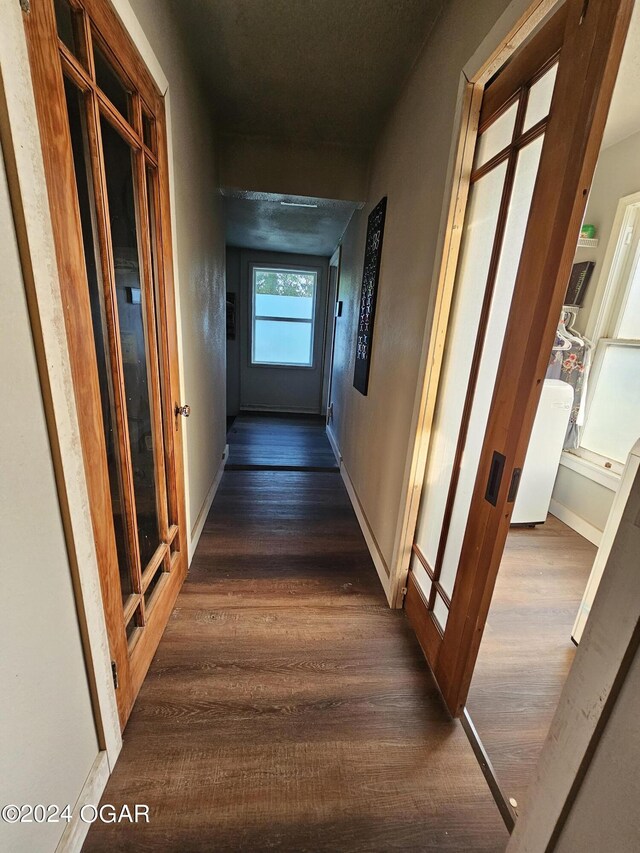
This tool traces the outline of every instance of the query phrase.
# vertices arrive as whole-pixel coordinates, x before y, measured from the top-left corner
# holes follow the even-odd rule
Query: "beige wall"
[[[231,189],[353,201],[364,201],[366,197],[369,150],[335,145],[306,145],[262,138],[253,136],[223,135],[220,139],[220,177],[222,186]]]
[[[339,298],[344,301],[343,317],[338,319],[332,395],[334,404],[333,431],[363,510],[387,566],[391,563],[403,485],[425,323],[430,321],[434,295],[431,288],[461,71],[508,4],[507,0],[485,0],[473,3],[455,0],[446,6],[430,37],[387,124],[372,161],[367,208],[355,214],[344,238]],[[368,397],[364,397],[352,387],[357,313],[367,216],[375,203],[386,194],[388,200]]]
[[[221,199],[215,167],[216,155],[209,107],[190,69],[188,50],[181,42],[172,17],[176,7],[167,0],[131,0],[132,7],[169,83],[170,126],[174,193],[174,238],[182,359],[183,402],[191,404],[192,415],[185,424],[185,450],[188,522],[192,531],[202,510],[215,478],[225,446],[226,426],[226,362],[224,269],[225,265],[224,230]]]
[[[584,305],[579,314],[576,326],[583,333],[591,331],[601,303],[603,264],[619,200],[623,197],[640,191],[640,132],[602,151],[599,158],[584,221],[596,226],[599,243],[596,249],[577,248],[576,262],[591,260],[596,264],[586,296]],[[553,499],[558,505],[553,508],[563,518],[563,508],[576,516],[594,528],[594,534],[603,531],[614,497],[615,492],[573,470],[561,465],[554,489]],[[571,524],[570,518],[564,517],[567,522]]]
[[[74,596],[24,288],[2,157],[0,152],[0,255],[2,259],[2,280],[0,306],[0,386],[3,390],[4,417],[0,421],[0,540],[2,544],[0,614],[0,719],[2,723],[2,746],[0,750],[0,804],[75,804],[99,751]],[[66,823],[10,825],[0,821],[0,849],[17,853],[55,849]]]

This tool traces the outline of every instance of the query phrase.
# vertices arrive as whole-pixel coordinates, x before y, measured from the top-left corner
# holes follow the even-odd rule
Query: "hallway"
[[[83,850],[256,851],[271,849],[294,851],[501,851],[507,843],[506,831],[461,726],[449,719],[403,612],[389,609],[340,477],[332,473],[253,471],[225,472],[188,576],[126,729],[122,754],[104,793],[103,802],[150,805],[149,826],[94,824]]]

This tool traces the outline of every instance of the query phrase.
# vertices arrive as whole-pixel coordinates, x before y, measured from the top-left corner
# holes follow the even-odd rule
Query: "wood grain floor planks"
[[[507,797],[514,797],[521,808],[575,653],[570,634],[597,550],[595,546],[554,517],[550,516],[545,524],[534,529],[514,528],[510,530],[467,702],[467,708],[492,763],[499,783]]]
[[[403,611],[389,610],[341,479],[330,473],[232,471],[225,473],[208,519],[187,580],[124,734],[124,747],[104,795],[104,803],[149,803],[149,825],[92,825],[84,851],[332,851],[338,853],[353,851],[503,851],[508,836],[461,726],[449,718]]]
[[[229,455],[227,470],[247,470],[258,469],[287,470],[304,469],[310,471],[340,471],[326,436],[324,418],[311,416],[289,416],[243,413],[236,418],[228,431]]]

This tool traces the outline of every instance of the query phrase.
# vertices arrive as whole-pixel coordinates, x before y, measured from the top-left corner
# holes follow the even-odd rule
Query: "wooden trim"
[[[83,334],[77,331],[72,357],[78,411],[82,413],[81,434],[88,478],[93,474],[102,489],[102,506],[89,494],[89,504],[96,527],[111,528],[104,545],[110,548],[108,565],[98,553],[110,650],[120,669],[120,688],[116,693],[121,726],[126,721],[161,634],[187,568],[184,475],[182,459],[182,424],[172,416],[179,389],[176,314],[170,220],[164,101],[107,0],[83,0],[73,5],[86,10],[80,14],[89,70],[59,46],[52,0],[39,0],[25,20],[44,151],[49,154],[47,180],[52,219],[63,246],[57,254],[61,280],[65,280],[68,335],[82,324]],[[114,286],[115,278],[101,135],[101,116],[110,123],[134,152],[134,191],[136,195],[137,221],[148,365],[157,381],[150,380],[149,402],[154,425],[156,490],[161,539],[169,539],[169,527],[164,464],[172,460],[172,553],[167,542],[160,544],[158,568],[164,561],[172,580],[162,583],[162,599],[154,594],[154,607],[146,613],[139,552],[122,361]],[[89,361],[85,352],[93,339],[80,218],[75,193],[75,177],[62,78],[62,68],[84,94],[95,209],[94,230],[101,247],[100,262],[115,409],[120,466],[123,482],[125,528],[133,564],[132,577],[134,594],[128,603],[138,626],[146,626],[127,647],[115,539],[113,533],[111,501],[103,431],[100,392],[94,350]],[[112,62],[116,50],[121,61],[117,72],[136,82],[131,96],[133,127],[127,123],[95,84],[91,33],[98,36]],[[155,120],[157,155],[145,150],[140,111],[140,95]],[[152,168],[155,196],[153,208],[158,227],[152,235],[148,224],[146,169],[149,162]],[[157,297],[162,359],[155,345]],[[152,239],[157,255],[157,292],[152,274]],[[159,359],[165,364],[161,392],[156,369]],[[88,370],[94,371],[91,385],[82,379]],[[86,449],[89,435],[96,443],[91,453]],[[72,213],[72,228],[64,214]],[[48,66],[40,74],[39,64]]]
[[[435,671],[443,637],[440,627],[433,616],[433,612],[421,592],[413,575],[409,574],[406,596],[404,602],[404,607],[408,620],[416,635],[432,672]]]
[[[400,529],[394,554],[393,564],[396,568],[393,575],[392,606],[399,607],[403,605],[401,590],[407,574],[424,479],[430,436],[435,410],[438,384],[442,368],[449,316],[451,307],[467,202],[477,134],[477,125],[482,99],[482,86],[462,81],[460,96],[460,131],[454,152],[451,181],[452,190],[443,231],[442,260],[438,275],[435,304],[431,325],[426,327],[421,361],[424,373],[419,381],[419,396],[415,416],[414,442],[408,459],[407,500],[399,521]]]
[[[605,121],[633,5],[632,0],[591,0],[585,12],[584,0],[568,0],[565,39],[527,230],[518,271],[510,315],[488,423],[445,634],[435,673],[452,714],[460,713],[467,694],[509,526],[510,510],[506,502],[512,468],[522,467],[569,274],[579,230],[601,142]],[[495,508],[483,498],[492,454],[496,449],[507,458],[505,473]]]
[[[433,600],[437,592],[448,610],[451,605],[451,599],[440,583],[434,571],[428,563],[425,557],[416,543],[413,544],[413,552],[427,573],[432,583],[432,594],[429,599],[429,610],[433,610]]]
[[[106,458],[105,438],[101,426],[100,391],[95,351],[92,345],[93,330],[85,268],[81,225],[75,191],[75,174],[68,127],[56,28],[52,5],[46,2],[37,2],[24,20],[40,135],[45,141],[42,151],[57,263],[78,420],[96,552],[101,575],[102,594],[111,654],[126,661],[127,649],[124,631],[115,627],[123,622],[117,551],[113,532],[110,487],[105,466],[93,464],[96,459]],[[123,692],[115,692],[122,726],[129,712],[127,698]],[[56,145],[48,144],[48,140],[58,140]]]
[[[109,123],[124,139],[130,147],[136,151],[141,151],[143,146],[136,132],[106,96],[96,87],[94,91],[99,105],[100,115],[106,119]]]
[[[84,805],[98,806],[108,781],[110,769],[106,753],[101,750],[95,759],[73,809],[71,820],[66,825],[56,848],[56,853],[80,853],[91,825],[87,820],[81,820],[80,811]]]
[[[166,543],[162,543],[158,547],[146,567],[142,575],[141,588],[142,596],[146,593],[147,589],[157,570],[162,564],[165,559],[169,554],[169,548]]]
[[[498,117],[501,111],[508,103],[514,93],[528,82],[549,68],[562,47],[567,16],[567,3],[555,13],[551,19],[530,42],[525,49],[515,55],[512,61],[502,67],[486,87],[479,122],[482,131]]]
[[[503,247],[519,154],[519,150],[516,143],[521,136],[527,107],[526,86],[528,81],[524,81],[523,85],[514,95],[517,99],[518,107],[512,135],[512,141],[506,151],[508,158],[497,220],[493,237],[493,243],[487,275],[472,358],[457,442],[434,569],[436,579],[439,580],[450,528],[461,470],[461,465],[468,434],[471,416],[496,282]],[[547,120],[542,124],[546,126]]]
[[[116,441],[122,490],[123,506],[132,584],[135,592],[141,592],[141,561],[137,531],[137,519],[127,409],[124,370],[116,294],[115,264],[113,252],[108,196],[100,122],[101,111],[94,91],[88,94],[87,115],[89,144],[97,237],[100,247],[99,253],[101,266],[104,307],[108,342],[107,355],[110,365],[111,390],[114,410]]]
[[[144,156],[139,152],[135,155],[133,172],[134,190],[138,202],[136,206],[137,218],[136,226],[141,264],[141,285],[143,293],[142,307],[149,394],[149,402],[152,427],[156,509],[161,542],[166,542],[168,535],[167,481],[165,467],[164,432],[162,413],[162,400],[160,370],[158,347],[160,340],[156,323],[156,289],[149,222],[150,207],[147,195],[147,177]],[[135,96],[133,104],[136,115],[136,126],[141,134],[141,113],[139,97]]]

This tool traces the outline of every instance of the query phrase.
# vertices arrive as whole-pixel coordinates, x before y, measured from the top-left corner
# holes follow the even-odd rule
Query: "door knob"
[[[181,406],[177,404],[175,406],[175,413],[176,417],[180,415],[186,418],[190,417],[191,411],[190,405],[186,404]]]

